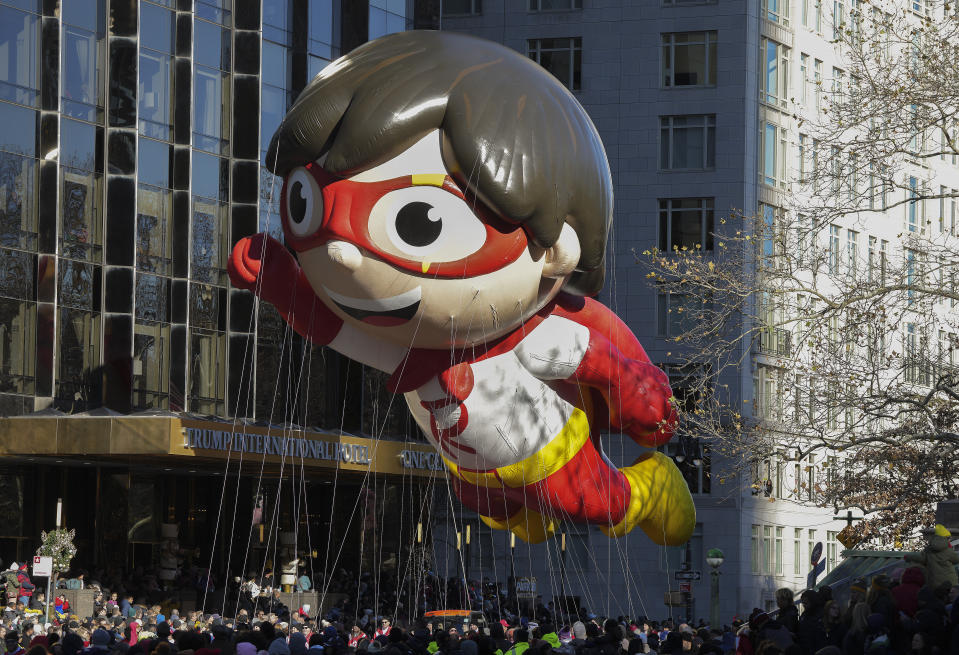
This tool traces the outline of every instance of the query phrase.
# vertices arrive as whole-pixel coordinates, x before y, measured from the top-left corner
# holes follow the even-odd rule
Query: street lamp
[[[720,629],[719,610],[719,579],[720,573],[719,568],[724,562],[724,554],[719,548],[712,548],[707,552],[706,561],[711,568],[711,605],[710,624],[713,629]]]

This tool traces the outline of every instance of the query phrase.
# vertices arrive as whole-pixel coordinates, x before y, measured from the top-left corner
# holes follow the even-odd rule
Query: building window
[[[289,53],[288,49],[278,44],[263,41],[261,53],[263,73],[261,77],[262,84],[261,89],[261,162],[265,164],[265,157],[272,137],[286,113],[290,102],[290,94]]]
[[[37,111],[5,103],[0,103],[0,122],[5,126],[0,136],[0,232],[0,246],[35,251],[37,246],[38,164],[37,160],[38,130]]]
[[[763,36],[761,43],[761,53],[760,53],[762,72],[760,79],[760,99],[769,104],[784,107],[787,103],[789,92],[788,80],[789,60],[789,48]]]
[[[825,571],[827,574],[833,570],[838,564],[838,531],[827,531],[826,544],[826,564]]]
[[[196,0],[194,11],[197,17],[224,25],[229,25],[231,18],[231,14],[232,0]]]
[[[809,60],[809,56],[805,53],[801,53],[800,58],[800,101],[803,107],[807,106],[808,98],[808,86],[810,82],[808,70]]]
[[[830,274],[838,274],[839,270],[840,252],[840,228],[835,225],[830,225],[829,232],[829,248],[828,269]]]
[[[847,230],[847,270],[850,275],[854,275],[857,271],[858,257],[858,239],[859,233],[853,230]]]
[[[0,5],[0,52],[4,53],[0,61],[0,99],[31,106],[37,105],[39,86],[39,30],[40,20],[38,14],[19,11],[10,7]],[[35,6],[39,3],[31,3]]]
[[[776,265],[776,258],[784,254],[783,236],[781,231],[786,223],[784,209],[768,204],[760,203],[759,212],[762,222],[762,233],[760,241],[760,256],[762,266],[768,268]]]
[[[775,561],[775,554],[774,545],[772,537],[772,526],[762,526],[762,572],[766,574],[773,574],[776,566]]]
[[[35,393],[35,370],[37,359],[37,303],[33,301],[35,294],[33,282],[37,264],[35,256],[16,250],[0,250],[0,392],[26,395]]]
[[[783,540],[784,528],[776,525],[774,534],[775,538],[774,561],[775,559],[775,573],[778,575],[783,575]]]
[[[171,267],[172,257],[172,192],[168,189],[142,184],[138,187],[136,241],[136,265],[138,270],[165,275],[172,273]]]
[[[138,273],[136,285],[133,367],[133,406],[139,409],[169,408],[170,333],[169,316],[169,278]]]
[[[657,327],[659,336],[668,337],[678,337],[687,333],[696,327],[698,313],[695,306],[695,296],[682,293],[664,292],[657,295]]]
[[[372,40],[386,35],[406,31],[405,3],[394,0],[370,0],[368,20],[368,38]]]
[[[821,106],[823,74],[823,61],[816,59],[814,61],[814,68],[813,89],[816,112],[821,111]],[[817,2],[817,7],[819,6]]]
[[[907,213],[907,227],[909,232],[914,233],[920,230],[920,202],[917,200],[918,196],[918,179],[915,177],[909,177],[908,200],[906,211]]]
[[[102,131],[91,124],[64,118],[61,122],[60,149],[59,155],[61,180],[61,231],[59,235],[61,255],[76,259],[100,261],[102,254],[102,171],[98,169],[97,155],[98,139],[102,138]]]
[[[321,2],[314,2],[310,4],[308,12],[309,16],[309,26],[308,30],[309,38],[308,46],[310,55],[329,61],[333,58],[333,5],[332,0],[325,0]],[[264,27],[264,37],[268,39],[268,32]],[[444,7],[454,4],[446,0]],[[316,75],[311,68],[310,76]],[[478,6],[480,0],[474,0]]]
[[[287,0],[264,0],[263,5],[263,13],[262,26],[263,38],[275,42],[291,46],[292,40],[291,11],[291,3]],[[319,5],[327,3],[317,3],[317,8],[309,7],[310,18],[312,23],[314,13],[322,13]]]
[[[659,249],[668,252],[685,249],[711,251],[713,247],[714,219],[714,200],[710,198],[676,198],[659,200]]]
[[[835,104],[840,102],[844,94],[845,76],[845,72],[841,69],[833,67],[832,72],[831,101]]]
[[[140,3],[140,21],[142,25],[150,25],[149,29],[143,31],[140,38],[138,105],[139,125],[140,133],[150,137],[169,141],[172,133],[173,79],[173,49],[175,30],[175,13],[169,10],[149,3]]]
[[[229,224],[227,204],[214,199],[193,196],[193,208],[191,250],[191,279],[216,284],[226,284],[226,260],[228,253]]]
[[[710,494],[711,488],[709,448],[698,439],[685,436],[681,436],[662,447],[663,452],[674,460],[685,480],[689,489],[692,494]],[[671,377],[671,384],[675,381]]]
[[[86,408],[91,401],[96,402],[93,390],[100,363],[100,315],[99,310],[101,273],[99,267],[92,264],[61,258],[59,262],[59,303],[57,396],[78,408]]]
[[[802,528],[794,528],[794,541],[793,545],[794,551],[794,574],[798,576],[802,574],[801,546],[802,534]]]
[[[444,0],[442,3],[442,16],[477,15],[482,14],[482,0]]]
[[[61,79],[62,88],[61,107],[64,114],[90,121],[98,120],[103,108],[103,73],[105,52],[104,21],[96,10],[89,11],[86,3],[68,2],[62,4],[63,24],[62,47],[61,52],[63,73]]]
[[[548,71],[570,90],[575,91],[581,91],[582,48],[582,40],[579,36],[568,38],[557,38],[529,39],[528,44],[528,56]]]
[[[226,290],[201,284],[190,284],[190,344],[189,383],[190,397],[188,411],[222,417],[224,410],[226,356],[225,323],[225,310]]]
[[[661,131],[660,136],[660,168],[664,170],[703,169],[715,168],[716,119],[715,115],[681,115],[677,116],[660,116]]]
[[[762,0],[762,14],[768,20],[787,26],[789,25],[789,0]]]
[[[753,524],[751,531],[751,569],[752,573],[757,574],[761,573],[760,558],[761,547],[760,536],[760,532],[761,526]]]
[[[843,0],[833,0],[833,32],[832,37],[835,42],[841,39],[841,31],[845,24],[844,15],[845,9]]]
[[[810,454],[808,457],[808,464],[806,468],[808,472],[808,489],[807,500],[811,502],[816,502],[818,495],[815,459],[815,455]],[[836,410],[838,395],[835,385],[831,383],[830,386],[827,413],[827,419],[830,423],[829,428],[836,429],[836,419],[834,418],[837,414]]]
[[[701,86],[714,85],[716,81],[717,58],[716,54],[717,32],[713,31],[662,34],[662,78],[664,87],[685,86]]]
[[[230,31],[207,21],[195,20],[194,25],[194,65],[193,126],[194,148],[220,154],[229,154],[230,112],[230,64],[231,60]]]
[[[788,146],[787,135],[787,130],[772,123],[764,122],[762,126],[761,137],[761,159],[762,183],[774,187],[785,188],[787,183],[787,172],[786,167]]]
[[[797,163],[798,179],[800,183],[804,183],[808,182],[808,164],[807,160],[809,156],[809,139],[808,135],[800,133],[798,136],[797,153]]]
[[[533,12],[540,11],[557,11],[578,9],[582,9],[582,0],[528,0],[528,9]]]

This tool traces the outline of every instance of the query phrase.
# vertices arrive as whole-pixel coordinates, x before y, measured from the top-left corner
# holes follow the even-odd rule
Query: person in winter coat
[[[794,596],[792,590],[788,588],[781,588],[776,591],[776,602],[779,609],[777,620],[791,632],[794,636],[798,636],[799,624],[799,616],[798,609],[794,603]]]
[[[27,564],[24,563],[20,565],[17,575],[17,580],[19,585],[18,594],[18,600],[27,606],[35,588],[29,577],[27,570]]]
[[[814,590],[806,590],[801,597],[801,602],[803,606],[803,613],[799,619],[798,642],[803,652],[814,653],[827,645],[825,637],[825,627],[823,621],[823,613],[824,609],[818,592]]]
[[[959,554],[950,547],[949,542],[952,535],[950,531],[939,523],[932,529],[923,530],[928,542],[925,548],[920,553],[909,553],[904,556],[905,561],[920,564],[926,568],[926,581],[931,588],[937,589],[947,583],[949,587],[959,584],[959,576],[956,571],[956,566],[959,562]]]
[[[523,629],[517,629],[513,634],[513,645],[506,653],[506,655],[522,655],[529,647],[529,635],[527,630]]]
[[[825,630],[825,636],[827,644],[832,646],[841,647],[848,627],[843,621],[841,607],[836,601],[831,600],[826,603],[824,609],[823,622]]]
[[[880,574],[873,577],[868,591],[866,597],[866,602],[870,607],[871,613],[879,613],[884,615],[887,627],[894,626],[898,621],[898,609],[895,601],[889,588],[891,583],[889,577],[884,574]]]
[[[918,596],[920,589],[925,585],[925,575],[921,567],[916,566],[907,568],[903,573],[900,584],[892,589],[891,592],[899,610],[910,617],[914,616],[918,608]]]
[[[870,612],[868,604],[864,601],[855,604],[852,613],[852,622],[843,640],[842,649],[843,653],[863,653],[865,640],[868,630],[868,619]]]
[[[566,655],[574,655],[582,649],[586,644],[586,630],[585,625],[580,620],[573,623],[571,632],[573,637],[568,643],[562,646],[559,650]]]
[[[14,562],[11,566],[11,568],[3,573],[3,581],[5,586],[6,598],[7,601],[14,601],[18,598],[19,584],[17,577],[18,573],[18,565]]]

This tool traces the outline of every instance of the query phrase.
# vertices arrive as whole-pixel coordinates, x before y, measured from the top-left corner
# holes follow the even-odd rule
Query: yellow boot
[[[556,521],[530,509],[524,507],[515,514],[504,520],[498,520],[480,515],[481,520],[491,528],[499,530],[510,530],[518,537],[528,543],[541,543],[553,535],[557,526]]]
[[[610,538],[624,536],[638,525],[652,541],[658,544],[674,546],[685,543],[693,533],[696,519],[695,507],[687,485],[675,463],[661,452],[656,451],[645,453],[631,465],[620,470],[628,480],[631,488],[630,501],[624,519],[615,525],[601,528]]]

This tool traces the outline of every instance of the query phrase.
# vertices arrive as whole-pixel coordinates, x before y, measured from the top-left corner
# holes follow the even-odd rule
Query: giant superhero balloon
[[[237,242],[230,260],[230,280],[276,306],[289,324],[305,338],[390,374],[389,390],[403,394],[414,418],[445,459],[456,495],[491,527],[508,529],[531,543],[547,538],[561,519],[598,524],[611,536],[622,536],[638,525],[655,543],[675,545],[687,541],[695,524],[695,507],[682,476],[671,460],[653,449],[626,468],[615,469],[601,451],[599,428],[623,433],[651,449],[670,440],[676,420],[666,375],[652,364],[634,335],[609,309],[588,297],[603,287],[605,246],[612,213],[612,182],[602,142],[584,110],[563,85],[531,60],[498,44],[454,33],[414,31],[391,35],[366,44],[330,64],[303,91],[272,138],[266,164],[284,179],[281,207],[286,246],[262,233]]]

